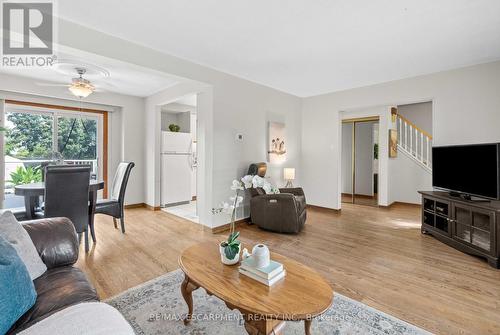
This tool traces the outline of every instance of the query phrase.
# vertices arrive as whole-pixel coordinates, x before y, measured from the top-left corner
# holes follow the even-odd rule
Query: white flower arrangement
[[[212,208],[212,213],[217,214],[222,213],[231,214],[233,220],[236,208],[240,206],[244,199],[243,196],[239,195],[239,191],[252,188],[262,188],[266,194],[276,194],[280,193],[278,188],[274,186],[264,178],[257,175],[247,175],[238,180],[233,180],[230,189],[235,192],[235,195],[230,197],[228,202],[222,202],[218,208]]]
[[[237,239],[239,232],[235,232],[235,223],[236,209],[240,206],[244,199],[239,193],[241,191],[252,188],[263,188],[266,194],[275,194],[279,193],[279,189],[275,187],[264,178],[257,176],[247,175],[238,180],[233,180],[230,189],[236,193],[229,198],[229,202],[222,202],[218,208],[212,208],[212,214],[224,213],[229,214],[231,219],[230,228],[230,234],[227,241],[223,242],[221,245],[225,248],[224,251],[228,259],[233,259],[238,252],[240,243]]]

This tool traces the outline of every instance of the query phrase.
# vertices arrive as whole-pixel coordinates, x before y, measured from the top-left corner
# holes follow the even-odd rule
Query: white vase
[[[219,244],[219,248],[221,257],[221,262],[226,265],[233,265],[238,263],[240,258],[241,246],[241,242],[238,247],[238,252],[233,259],[231,259],[227,258],[227,257],[224,250],[225,248]]]
[[[267,246],[263,244],[256,244],[252,250],[252,256],[254,260],[255,263],[255,267],[259,268],[263,268],[268,266],[270,262],[270,254],[269,250]]]

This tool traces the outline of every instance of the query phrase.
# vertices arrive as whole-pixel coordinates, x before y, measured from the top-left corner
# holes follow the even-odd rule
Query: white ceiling
[[[32,78],[37,85],[44,86],[52,86],[55,84],[70,84],[72,79],[78,77],[75,67],[82,67],[88,70],[83,77],[89,80],[101,92],[110,92],[134,96],[144,97],[149,96],[161,90],[174,85],[178,83],[181,79],[172,76],[172,77],[146,69],[96,55],[84,54],[71,54],[58,52],[58,59],[62,64],[44,68],[38,67],[23,68],[19,67],[12,68],[0,66],[0,73],[23,76]],[[67,87],[61,85],[60,91],[68,93]],[[101,75],[103,71],[107,75]]]
[[[500,59],[500,1],[496,0],[299,0],[255,0],[251,1],[223,0],[159,0],[89,0],[84,1],[60,1],[58,7],[60,16],[98,30],[177,56],[300,96],[309,96],[455,68]]]

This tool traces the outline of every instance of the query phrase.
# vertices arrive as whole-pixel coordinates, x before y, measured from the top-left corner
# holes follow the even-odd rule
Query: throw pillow
[[[262,187],[266,194],[278,194],[280,193],[279,188],[275,187],[274,185],[267,181],[264,181],[264,183],[263,187]]]
[[[33,306],[36,300],[36,293],[33,282],[26,267],[14,248],[7,240],[0,236],[0,320],[0,334],[5,334],[19,318]]]
[[[47,269],[39,255],[31,239],[26,231],[11,212],[7,211],[0,216],[0,235],[10,243],[11,243],[14,248],[17,252],[19,256],[23,261],[29,273],[32,280],[37,278],[44,273]]]
[[[274,185],[264,178],[257,175],[253,176],[248,175],[242,178],[242,180],[245,186],[245,188],[250,188],[252,187],[257,190],[258,195],[267,194],[279,194],[280,192],[278,188],[274,186]]]

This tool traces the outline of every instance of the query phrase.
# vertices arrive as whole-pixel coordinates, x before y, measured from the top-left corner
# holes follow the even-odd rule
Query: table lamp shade
[[[295,178],[295,168],[284,168],[284,179],[287,180],[294,180]]]

